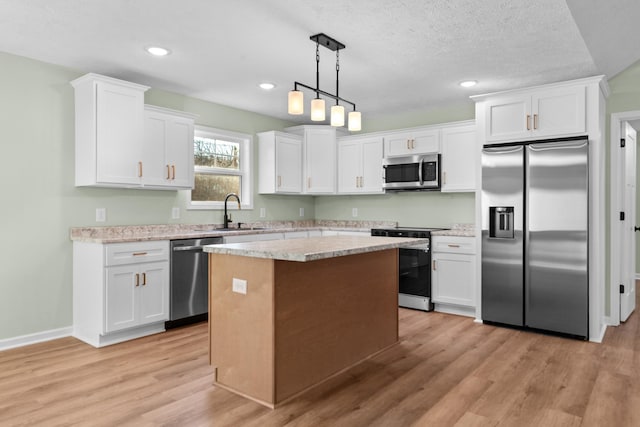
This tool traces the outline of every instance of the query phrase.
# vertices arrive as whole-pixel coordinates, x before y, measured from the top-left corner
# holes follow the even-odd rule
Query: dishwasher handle
[[[190,251],[197,251],[202,252],[204,247],[205,246],[199,245],[195,245],[197,246],[179,246],[173,247],[173,251],[175,252]]]

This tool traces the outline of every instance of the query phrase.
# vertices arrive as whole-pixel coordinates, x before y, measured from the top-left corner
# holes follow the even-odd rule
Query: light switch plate
[[[358,208],[352,208],[352,217],[357,217],[358,215]]]
[[[300,208],[299,209],[299,215],[300,217],[304,217],[304,208],[302,207]]]
[[[240,279],[236,278],[233,278],[232,283],[232,291],[236,293],[245,294],[246,296],[247,290],[247,281],[245,280]]]
[[[261,209],[260,207],[260,218],[262,218],[266,217],[266,208],[262,207]]]
[[[172,210],[172,219],[179,219],[180,217],[180,208],[178,207],[173,207]]]

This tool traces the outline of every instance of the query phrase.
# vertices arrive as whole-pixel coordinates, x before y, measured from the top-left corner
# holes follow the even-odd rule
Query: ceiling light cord
[[[319,43],[317,40],[316,45],[316,99],[320,99],[319,86],[319,79],[320,81],[319,72],[319,64],[320,60],[319,51]]]

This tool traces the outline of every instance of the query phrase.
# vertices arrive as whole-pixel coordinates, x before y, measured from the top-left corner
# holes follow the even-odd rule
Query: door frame
[[[611,198],[610,207],[610,284],[610,311],[607,324],[617,327],[620,323],[620,296],[618,284],[620,283],[621,255],[620,257],[620,237],[622,226],[621,221],[617,220],[624,200],[624,178],[614,171],[620,170],[622,158],[617,144],[621,137],[621,123],[628,121],[640,120],[640,110],[636,110],[611,114],[610,127],[610,194]]]

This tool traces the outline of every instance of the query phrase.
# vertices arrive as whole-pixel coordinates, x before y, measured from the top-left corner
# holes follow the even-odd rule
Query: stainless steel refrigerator
[[[584,137],[534,143],[485,145],[482,155],[482,317],[484,321],[557,332],[584,338],[588,338],[588,211],[588,138]]]

